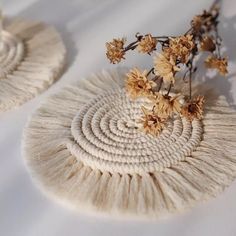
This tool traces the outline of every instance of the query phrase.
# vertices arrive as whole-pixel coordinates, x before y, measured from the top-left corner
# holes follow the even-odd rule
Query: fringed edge
[[[93,96],[115,86],[122,87],[122,79],[124,75],[114,71],[109,73],[105,72],[97,76],[92,77],[73,86],[67,87],[48,99],[35,113],[32,117],[24,131],[23,148],[25,160],[30,171],[39,186],[52,197],[78,210],[92,210],[101,213],[110,213],[114,216],[119,215],[135,218],[163,218],[174,212],[182,211],[210,198],[214,197],[225,189],[236,177],[236,113],[228,105],[224,97],[217,97],[214,106],[206,105],[206,115],[203,121],[204,127],[203,139],[199,147],[183,161],[161,172],[146,173],[142,175],[135,175],[104,172],[86,166],[72,155],[65,146],[67,142],[74,141],[70,130],[71,122],[79,107],[86,103]]]
[[[33,98],[51,85],[61,74],[64,68],[66,50],[61,38],[55,29],[42,23],[22,20],[16,20],[5,28],[6,31],[14,35],[23,41],[25,49],[23,58],[19,63],[17,67],[3,79],[0,79],[0,112],[5,111],[18,106]]]

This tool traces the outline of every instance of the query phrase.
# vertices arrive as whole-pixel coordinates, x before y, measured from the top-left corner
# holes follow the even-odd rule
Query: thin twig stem
[[[166,96],[168,96],[171,90],[172,86],[172,81],[169,86],[168,92],[167,92]]]
[[[158,89],[158,93],[160,91],[163,83],[163,78],[161,78],[160,81],[159,88]]]
[[[154,68],[153,67],[148,71],[147,76],[149,76],[153,71],[154,73]]]
[[[152,38],[159,39],[167,39],[171,37],[176,37],[174,36],[155,36]]]
[[[189,73],[189,98],[191,101],[192,97],[192,64],[191,62]]]
[[[138,45],[134,45],[140,41],[138,40],[135,41],[126,46],[123,51],[126,52],[126,51],[135,49],[137,46]]]
[[[221,47],[221,39],[219,35],[217,25],[215,28],[216,45],[217,53],[219,58],[221,58],[220,45]]]
[[[183,80],[186,84],[187,81],[186,78],[187,74],[189,71],[190,70],[186,70],[183,76]]]

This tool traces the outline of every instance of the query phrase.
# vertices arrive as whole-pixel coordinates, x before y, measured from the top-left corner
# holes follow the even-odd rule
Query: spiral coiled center
[[[184,160],[189,155],[193,152],[195,148],[199,145],[203,131],[201,121],[195,120],[192,122],[180,117],[175,117],[173,121],[170,121],[159,136],[155,137],[145,134],[138,129],[137,121],[142,115],[141,107],[145,102],[141,100],[131,101],[123,89],[117,89],[98,96],[90,101],[79,110],[72,122],[71,131],[74,138],[74,142],[68,144],[67,147],[74,156],[91,167],[105,171],[123,173],[140,173],[157,171],[161,171],[170,166]]]
[[[24,56],[24,43],[17,37],[9,33],[10,32],[3,31],[2,34],[2,41],[0,47],[0,79],[6,78],[8,74],[14,71],[17,66],[22,60]]]

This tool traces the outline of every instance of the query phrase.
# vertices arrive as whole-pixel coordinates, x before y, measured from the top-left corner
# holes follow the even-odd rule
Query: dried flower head
[[[138,44],[137,49],[139,52],[144,53],[150,53],[155,50],[156,50],[156,48],[157,40],[150,34],[148,34],[143,37],[142,38]]]
[[[212,52],[215,51],[216,47],[216,46],[212,38],[208,36],[205,36],[202,40],[200,44],[200,47],[202,51],[208,51]]]
[[[208,68],[213,69],[217,69],[221,75],[226,75],[228,72],[227,68],[228,64],[228,62],[226,58],[218,58],[215,56],[209,56],[205,61],[205,66]]]
[[[120,62],[122,60],[120,59],[125,59],[124,56],[125,54],[124,49],[124,45],[126,40],[123,38],[121,39],[113,39],[113,41],[111,42],[107,42],[106,45],[107,50],[106,55],[108,59],[109,59],[111,63],[115,64]]]
[[[126,85],[126,89],[130,96],[130,97],[134,99],[138,97],[148,95],[156,85],[156,83],[155,82],[148,79],[147,76],[147,72],[146,70],[142,72],[138,68],[134,68],[129,71],[126,76],[127,76]]]
[[[201,15],[198,15],[194,16],[194,17],[191,22],[191,25],[195,33],[198,34],[201,29],[201,28],[203,24],[203,19]]]
[[[195,119],[201,120],[203,117],[203,110],[204,100],[204,96],[198,96],[198,97],[189,102],[182,108],[181,113],[184,117],[191,121],[193,121]]]
[[[174,112],[175,113],[179,113],[181,110],[181,104],[179,100],[180,99],[180,95],[179,94],[174,96],[165,95],[159,94],[161,93],[156,93],[156,98],[154,102],[155,102],[153,109],[154,113],[163,118],[168,118],[172,116]]]
[[[195,43],[194,45],[193,39],[193,35],[188,34],[186,35],[180,36],[175,38],[171,38],[170,40],[169,47],[168,47],[164,50],[167,55],[177,59],[181,61],[183,63],[187,63],[188,60],[191,52],[193,50]]]
[[[144,114],[139,122],[140,123],[142,124],[141,130],[143,130],[146,134],[150,134],[154,136],[155,136],[159,135],[161,131],[162,131],[165,126],[165,124],[166,120],[162,118],[159,117],[151,111],[147,109],[144,107],[142,107],[143,114]]]
[[[176,64],[173,58],[171,57],[168,59],[164,53],[160,53],[162,54],[157,54],[155,58],[154,56],[154,73],[158,76],[162,77],[164,82],[164,83],[171,84],[169,83],[174,83],[175,79],[174,80],[175,73],[179,71],[180,69]]]

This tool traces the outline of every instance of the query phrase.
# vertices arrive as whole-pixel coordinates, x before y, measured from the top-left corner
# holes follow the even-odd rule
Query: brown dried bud
[[[202,51],[208,51],[212,52],[215,51],[216,47],[216,46],[212,38],[208,36],[205,36],[201,42],[200,47]]]

